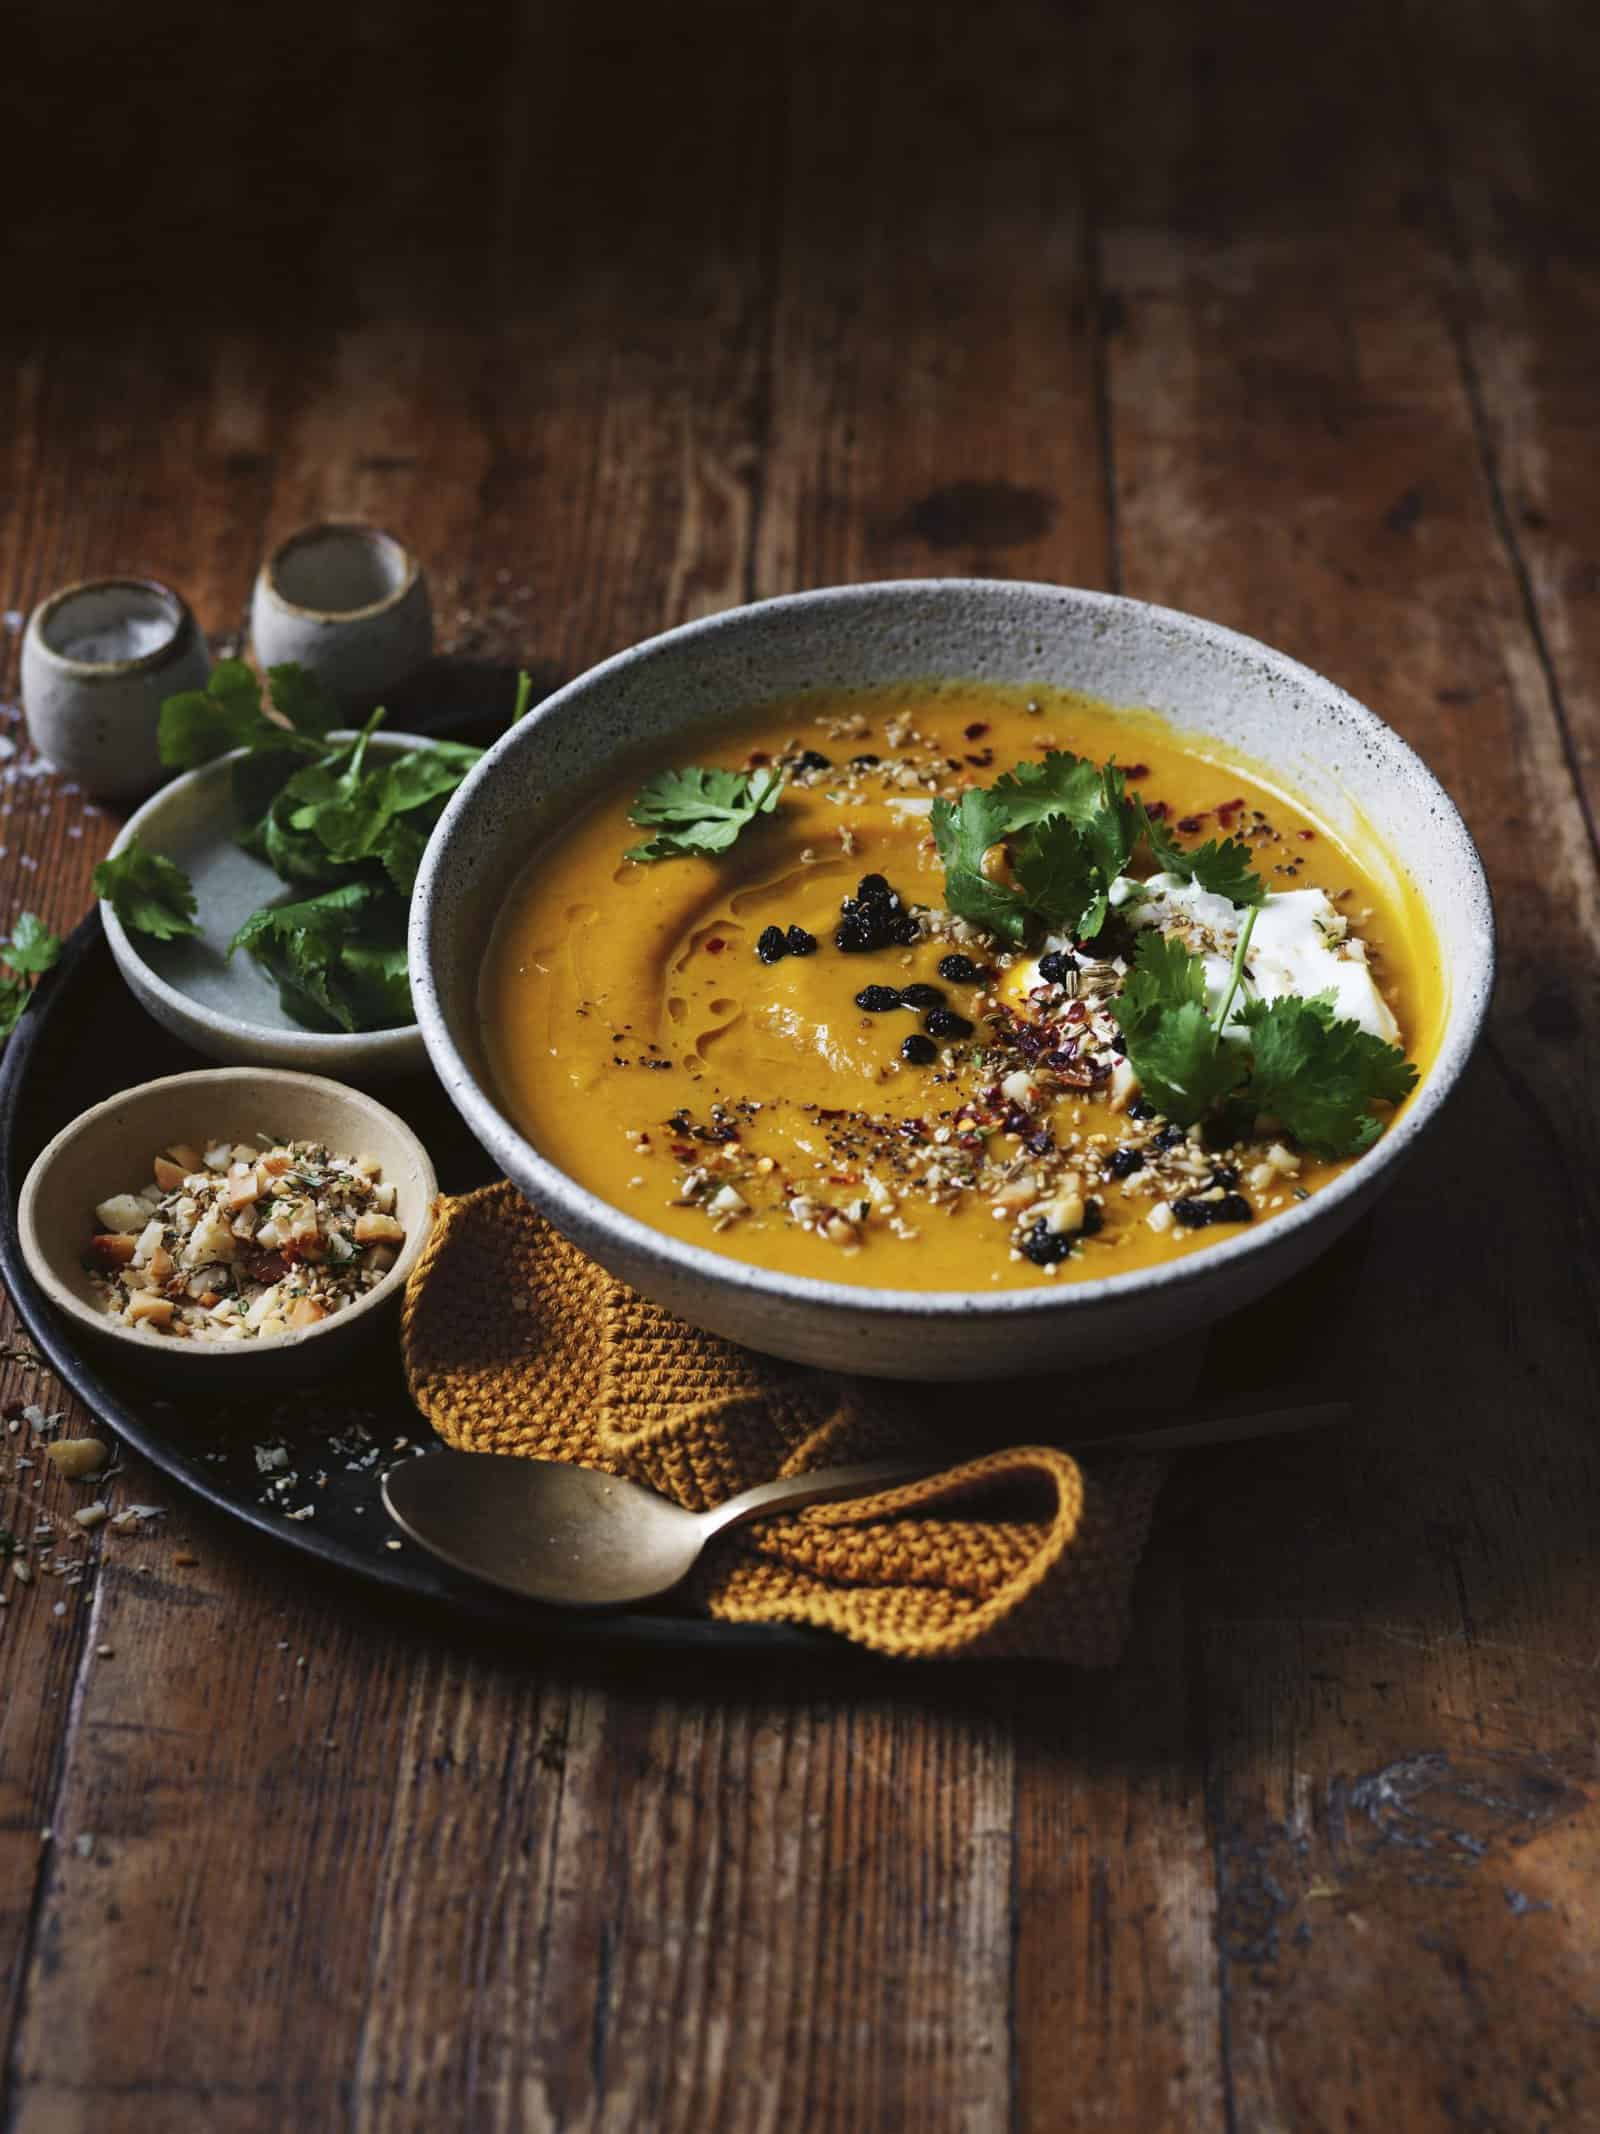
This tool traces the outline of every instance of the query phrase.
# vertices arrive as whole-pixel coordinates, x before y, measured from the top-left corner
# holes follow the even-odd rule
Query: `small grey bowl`
[[[251,627],[254,649],[262,669],[292,661],[309,668],[337,697],[371,703],[418,671],[432,652],[432,617],[427,581],[419,561],[395,537],[370,525],[334,521],[303,528],[275,547],[259,571],[252,596]]]
[[[185,869],[197,893],[199,934],[166,941],[130,934],[105,900],[99,907],[113,958],[135,997],[160,1024],[210,1058],[243,1064],[275,1066],[375,1083],[424,1070],[427,1056],[416,1023],[371,1033],[318,1032],[303,1028],[285,1013],[271,978],[244,952],[230,959],[226,948],[240,925],[258,908],[309,893],[284,884],[270,867],[239,848],[232,785],[236,751],[170,781],[129,818],[110,849],[116,856],[134,839]],[[368,745],[375,759],[428,745],[425,737],[379,730]]]
[[[1429,770],[1393,730],[1331,682],[1264,644],[1185,614],[1106,594],[1026,583],[947,580],[878,584],[805,593],[736,610],[676,629],[612,658],[552,695],[502,738],[459,787],[429,843],[412,903],[410,965],[422,1035],[438,1075],[478,1140],[536,1207],[599,1263],[688,1320],[757,1349],[824,1367],[909,1379],[1000,1378],[1076,1365],[1154,1345],[1247,1304],[1310,1263],[1371,1205],[1436,1118],[1466,1065],[1486,1015],[1494,969],[1493,916],[1482,864],[1458,812]],[[1147,708],[1277,774],[1380,872],[1387,866],[1416,890],[1437,934],[1448,997],[1437,1054],[1420,1088],[1371,1152],[1305,1202],[1241,1234],[1164,1265],[1053,1288],[954,1293],[874,1289],[768,1271],[670,1237],[590,1193],[538,1152],[503,1109],[484,1061],[477,996],[484,948],[511,885],[539,843],[557,836],[621,751],[642,743],[665,748],[692,729],[804,689],[914,681],[920,677],[1070,686],[1117,705]]]
[[[160,705],[167,695],[204,686],[211,667],[206,642],[185,602],[174,590],[150,578],[112,578],[78,583],[55,592],[32,611],[24,634],[21,669],[22,695],[30,736],[41,756],[95,797],[125,798],[147,790],[165,776],[156,744]]]
[[[175,1394],[205,1386],[240,1390],[245,1382],[305,1377],[336,1367],[380,1328],[398,1299],[425,1243],[438,1190],[433,1166],[420,1140],[399,1117],[370,1096],[321,1077],[263,1069],[205,1069],[148,1082],[103,1100],[68,1125],[41,1151],[26,1176],[18,1205],[18,1237],[27,1266],[52,1304],[106,1357],[164,1379]],[[320,1141],[341,1155],[373,1154],[397,1192],[396,1213],[407,1235],[394,1267],[363,1297],[310,1328],[228,1344],[172,1339],[109,1319],[82,1261],[100,1200],[148,1184],[153,1156],[173,1141],[245,1140],[264,1134]]]

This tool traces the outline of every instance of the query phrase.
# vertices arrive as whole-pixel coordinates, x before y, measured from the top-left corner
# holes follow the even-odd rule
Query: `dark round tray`
[[[71,1327],[46,1300],[22,1260],[17,1227],[19,1189],[36,1154],[59,1129],[96,1101],[147,1080],[209,1064],[156,1024],[130,996],[115,966],[96,910],[75,929],[55,970],[45,976],[0,1059],[0,1274],[37,1349],[92,1414],[170,1479],[282,1547],[430,1609],[516,1631],[526,1640],[634,1652],[707,1648],[730,1654],[839,1652],[838,1640],[800,1627],[725,1624],[671,1611],[583,1615],[539,1608],[454,1572],[408,1541],[397,1552],[378,1486],[383,1467],[409,1454],[393,1442],[439,1443],[408,1399],[396,1345],[341,1377],[252,1401],[231,1401],[222,1415],[214,1398],[169,1402],[151,1382],[90,1360],[75,1347]],[[386,1086],[380,1094],[418,1130],[433,1157],[444,1190],[458,1192],[489,1180],[491,1171],[432,1076]],[[272,1501],[255,1447],[283,1444],[303,1485],[282,1504]],[[314,1517],[292,1521],[286,1512],[310,1501]]]

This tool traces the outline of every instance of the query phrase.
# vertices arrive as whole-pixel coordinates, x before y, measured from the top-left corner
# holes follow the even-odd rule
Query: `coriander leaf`
[[[358,799],[376,715],[360,733],[337,750],[294,772],[279,788],[261,822],[239,841],[265,859],[286,882],[325,883],[338,873],[344,860],[361,855],[365,835],[374,825],[375,811]]]
[[[1276,1115],[1298,1142],[1328,1158],[1354,1155],[1371,1146],[1383,1128],[1369,1107],[1374,1099],[1398,1104],[1417,1083],[1417,1071],[1399,1049],[1370,1034],[1353,1021],[1334,1018],[1331,998],[1288,995],[1274,1000],[1245,1002],[1238,1014],[1252,1036],[1253,1066],[1248,1095],[1257,1110]]]
[[[1005,807],[1007,831],[1018,831],[1054,816],[1064,816],[1080,825],[1088,821],[1102,802],[1102,772],[1095,764],[1066,751],[1050,751],[1039,764],[1023,763],[1001,776],[990,790],[993,798]]]
[[[287,662],[267,670],[267,687],[273,707],[298,732],[320,741],[342,722],[342,711],[337,701],[315,674],[298,663]]]
[[[1008,818],[1004,803],[988,790],[974,787],[963,794],[958,805],[943,799],[935,800],[931,814],[932,833],[945,870],[945,900],[950,911],[1012,943],[1022,942],[1030,915],[1021,897],[982,874],[984,853],[1003,840]]]
[[[1166,1117],[1182,1125],[1192,1125],[1243,1081],[1247,1062],[1241,1047],[1222,1043],[1203,1004],[1190,1002],[1161,1011],[1138,1037],[1124,1035],[1130,1061],[1146,1095]]]
[[[1152,929],[1141,932],[1135,945],[1133,966],[1111,1008],[1125,1036],[1134,1035],[1150,1027],[1163,1011],[1192,1003],[1204,1005],[1206,994],[1204,964],[1175,937],[1169,938]]]
[[[460,743],[440,742],[386,760],[372,772],[374,802],[384,817],[421,809],[453,792],[484,751]]]
[[[0,956],[16,972],[38,974],[50,969],[59,959],[63,943],[33,912],[23,912],[17,919],[9,942],[0,943]]]
[[[1098,803],[1080,824],[1107,888],[1126,869],[1137,841],[1139,829],[1138,804],[1125,795],[1125,774],[1112,762],[1100,770]]]
[[[1246,1061],[1241,1047],[1223,1043],[1206,1007],[1205,965],[1177,940],[1151,931],[1142,932],[1136,945],[1134,966],[1112,1006],[1131,1063],[1147,1096],[1169,1118],[1182,1125],[1193,1124],[1244,1080]]]
[[[242,947],[275,979],[284,1011],[309,1027],[350,1031],[380,1029],[408,1022],[413,1014],[406,967],[407,897],[381,884],[359,879],[293,904],[264,907],[243,924],[230,944],[229,955]]]
[[[1035,825],[1018,843],[1014,859],[1014,873],[1023,898],[1034,915],[1049,929],[1092,939],[1104,923],[1108,883],[1095,857],[1090,836],[1062,815]]]
[[[659,773],[642,788],[630,808],[630,820],[639,827],[659,828],[662,833],[648,843],[629,849],[624,856],[641,863],[694,854],[712,855],[728,849],[749,824],[774,809],[784,784],[784,773],[765,767],[751,772],[687,768]]]
[[[247,745],[258,726],[265,724],[257,705],[246,705],[219,692],[215,687],[220,669],[214,671],[206,690],[183,692],[163,700],[159,716],[158,745],[161,762],[172,769],[190,770],[233,748]]]
[[[381,864],[399,886],[410,886],[422,848],[447,799],[483,752],[459,743],[437,743],[369,764],[368,749],[374,722],[336,755],[297,771],[279,790],[257,832],[247,841],[287,880],[322,883],[368,863]],[[403,818],[409,834],[396,837]]]
[[[275,704],[280,690],[294,723],[289,726],[265,715],[255,674],[241,660],[221,661],[210,675],[205,690],[180,693],[162,702],[158,731],[158,747],[162,762],[173,769],[192,769],[236,748],[250,752],[234,768],[235,805],[248,823],[262,812],[294,757],[323,753],[322,718],[336,715],[314,681],[296,668],[272,669]]]
[[[1079,939],[1094,939],[1106,921],[1111,884],[1126,864],[1137,836],[1138,816],[1124,793],[1124,774],[1113,765],[1098,767],[1064,752],[1052,752],[1038,765],[1023,764],[1002,776],[992,788],[971,788],[956,803],[934,802],[933,835],[946,871],[945,900],[949,910],[1015,944],[1031,930],[1066,932]],[[1002,842],[1008,846],[1015,890],[989,880],[981,868],[985,852]]]
[[[136,836],[122,851],[96,865],[93,876],[94,893],[109,903],[124,927],[162,939],[194,935],[201,931],[195,921],[196,899],[187,874],[169,858],[146,850]]]
[[[1178,845],[1150,815],[1137,799],[1131,804],[1136,813],[1137,828],[1144,836],[1161,871],[1175,875],[1241,907],[1260,905],[1268,892],[1265,884],[1253,869],[1254,853],[1245,841],[1229,837],[1220,844],[1211,839],[1194,851]]]
[[[30,976],[42,973],[57,963],[63,943],[32,912],[19,915],[9,942],[0,944],[0,957],[6,967],[0,968],[0,1045],[6,1040],[18,1024],[31,996]]]
[[[403,818],[391,822],[376,853],[385,873],[396,888],[408,895],[413,888],[427,840],[424,834]]]

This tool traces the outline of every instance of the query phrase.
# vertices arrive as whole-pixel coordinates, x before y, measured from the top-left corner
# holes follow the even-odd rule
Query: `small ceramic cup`
[[[150,790],[165,775],[157,745],[160,706],[167,696],[204,686],[211,668],[206,643],[185,602],[174,590],[152,579],[114,578],[74,584],[49,596],[31,613],[24,637],[21,667],[22,694],[30,736],[39,753],[58,771],[74,779],[91,795],[114,800]]]
[[[329,522],[302,529],[275,548],[261,568],[253,592],[251,623],[255,652],[262,669],[293,661],[307,667],[339,698],[369,703],[419,670],[432,650],[432,617],[426,578],[416,558],[391,534],[357,523]]]

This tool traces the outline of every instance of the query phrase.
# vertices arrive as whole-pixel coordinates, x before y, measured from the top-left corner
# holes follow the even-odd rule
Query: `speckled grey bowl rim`
[[[418,557],[399,537],[378,526],[364,521],[329,519],[303,526],[277,543],[259,568],[256,581],[263,594],[288,613],[332,625],[352,624],[373,620],[398,606],[417,584],[422,568]],[[329,533],[360,535],[373,547],[384,546],[398,553],[405,567],[399,584],[377,600],[354,609],[324,609],[294,600],[278,583],[279,568],[296,548]]]
[[[1460,812],[1418,753],[1376,714],[1316,670],[1243,633],[1193,615],[1121,595],[1032,581],[954,578],[875,581],[785,595],[717,613],[657,634],[593,666],[547,697],[493,746],[454,793],[429,842],[412,896],[409,943],[412,989],[426,1050],[445,1089],[486,1152],[509,1173],[513,1161],[532,1183],[531,1197],[555,1225],[612,1237],[621,1248],[710,1284],[756,1297],[809,1303],[866,1318],[995,1319],[1092,1312],[1100,1303],[1168,1292],[1214,1278],[1225,1266],[1278,1250],[1313,1226],[1326,1226],[1332,1243],[1345,1202],[1371,1191],[1432,1125],[1468,1064],[1487,1015],[1496,970],[1493,904],[1484,865]],[[866,606],[890,596],[931,603],[962,595],[1071,605],[1109,618],[1138,616],[1321,697],[1406,768],[1436,804],[1438,834],[1452,843],[1483,920],[1480,954],[1465,968],[1453,967],[1446,1023],[1433,1064],[1400,1116],[1369,1153],[1305,1201],[1247,1232],[1169,1263],[1037,1290],[980,1291],[878,1288],[781,1273],[681,1241],[589,1192],[548,1159],[515,1127],[454,1040],[431,969],[428,944],[435,887],[482,791],[510,755],[537,745],[539,730],[585,696],[660,653],[756,626],[764,615]]]
[[[198,1028],[232,1036],[257,1037],[263,1046],[280,1053],[288,1040],[297,1055],[297,1067],[285,1071],[364,1073],[377,1069],[397,1073],[422,1065],[416,1056],[419,1025],[415,1022],[375,1032],[291,1030],[218,1014],[163,978],[148,962],[108,901],[101,898],[100,913],[111,951],[125,982],[124,957],[137,962],[143,984],[168,1007],[170,1013]],[[234,749],[164,783],[127,818],[106,856],[117,856],[175,796],[206,779],[214,779],[247,752]],[[431,747],[431,737],[379,728],[372,738],[380,747]],[[353,738],[354,729],[336,729],[332,738]],[[262,1064],[280,1066],[280,1059]]]
[[[37,605],[27,620],[26,636],[37,653],[65,674],[83,682],[110,682],[162,668],[189,649],[197,634],[197,623],[184,597],[175,588],[152,576],[120,574],[79,581],[55,590]],[[116,660],[86,660],[64,653],[51,643],[46,633],[55,613],[69,601],[83,594],[115,590],[132,590],[157,594],[175,609],[171,634],[147,652]]]
[[[169,1362],[179,1371],[231,1365],[232,1359],[286,1354],[315,1344],[329,1353],[350,1343],[374,1316],[402,1292],[426,1245],[438,1199],[438,1177],[424,1143],[407,1121],[370,1094],[327,1077],[294,1069],[217,1066],[190,1070],[133,1084],[104,1098],[68,1122],[43,1147],[28,1168],[19,1194],[16,1225],[19,1248],[31,1275],[52,1306],[89,1333],[143,1358]],[[163,1341],[94,1311],[64,1283],[38,1241],[33,1211],[62,1155],[102,1119],[156,1089],[187,1087],[197,1091],[244,1084],[257,1093],[265,1081],[278,1091],[297,1088],[309,1088],[326,1098],[330,1093],[355,1116],[380,1113],[404,1144],[412,1148],[429,1215],[406,1238],[393,1267],[364,1295],[313,1326],[239,1342]]]

